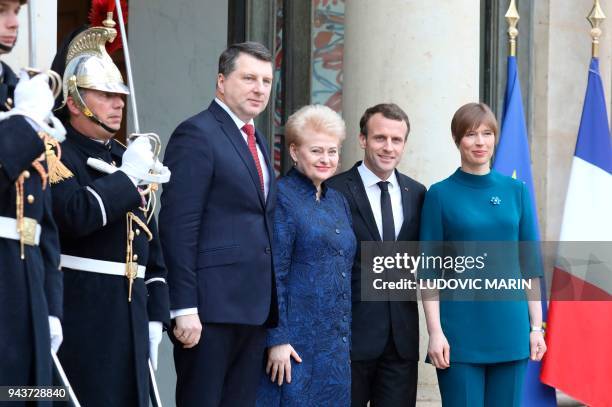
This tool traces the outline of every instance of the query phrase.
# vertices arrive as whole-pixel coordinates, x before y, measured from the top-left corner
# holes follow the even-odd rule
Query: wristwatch
[[[531,332],[537,332],[544,333],[545,331],[543,327],[541,326],[531,326],[530,331]]]

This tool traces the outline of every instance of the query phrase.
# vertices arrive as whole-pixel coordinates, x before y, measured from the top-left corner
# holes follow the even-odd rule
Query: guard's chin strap
[[[119,130],[119,128],[115,129],[114,129],[110,127],[105,124],[94,115],[88,115],[84,112],[89,119],[95,123],[100,126],[105,130],[110,133],[113,134],[117,133]]]
[[[11,46],[7,46],[3,44],[0,43],[0,54],[4,54],[9,53],[11,52],[14,46],[14,44]]]
[[[96,124],[100,126],[109,133],[114,134],[118,132],[119,128],[114,129],[110,127],[105,124],[98,118],[95,115],[88,107],[82,97],[76,86],[76,77],[72,76],[69,81],[69,85],[71,88],[71,92],[69,93],[73,98],[77,106],[83,114]]]

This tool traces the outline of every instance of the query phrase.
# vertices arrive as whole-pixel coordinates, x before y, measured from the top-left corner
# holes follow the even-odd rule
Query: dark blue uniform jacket
[[[87,406],[148,406],[148,321],[169,322],[168,290],[165,280],[166,274],[154,219],[147,225],[153,235],[153,240],[149,241],[146,234],[138,224],[132,224],[135,235],[133,250],[139,264],[147,266],[145,278],[137,278],[133,283],[132,300],[128,303],[128,281],[126,277],[64,268],[64,340],[59,356],[81,403]],[[68,124],[66,141],[62,143],[62,162],[74,175],[52,185],[54,215],[58,225],[63,256],[67,255],[112,262],[125,263],[127,238],[126,213],[131,212],[146,223],[146,214],[139,208],[142,204],[140,195],[129,177],[119,170],[110,176],[86,165],[89,156],[119,166],[126,147],[112,139],[106,146],[79,133]]]

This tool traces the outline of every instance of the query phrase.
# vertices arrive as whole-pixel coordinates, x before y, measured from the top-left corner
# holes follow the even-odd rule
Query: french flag
[[[546,341],[549,348],[544,359],[541,376],[543,382],[561,390],[572,397],[590,406],[612,406],[612,269],[608,260],[612,255],[606,248],[612,244],[612,147],[604,94],[597,57],[591,59],[587,88],[565,204],[559,246],[559,258],[563,258],[565,252],[576,251],[576,247],[592,247],[593,252],[580,249],[583,259],[582,265],[558,260],[554,270],[547,326]],[[589,273],[589,265],[598,265],[598,270]]]

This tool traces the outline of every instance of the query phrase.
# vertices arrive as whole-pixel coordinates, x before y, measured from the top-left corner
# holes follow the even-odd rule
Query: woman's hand
[[[429,336],[428,355],[433,365],[438,369],[445,369],[450,367],[450,346],[445,336],[441,330],[431,333]]]
[[[531,331],[530,334],[530,356],[531,360],[536,361],[541,361],[547,349],[547,347],[544,338],[543,332],[537,331]]]
[[[268,359],[266,367],[266,374],[270,374],[270,378],[272,382],[277,381],[279,386],[283,385],[283,380],[290,384],[291,380],[291,363],[290,358],[293,357],[293,359],[299,363],[303,362],[301,358],[290,344],[285,344],[281,345],[277,345],[268,349]]]

